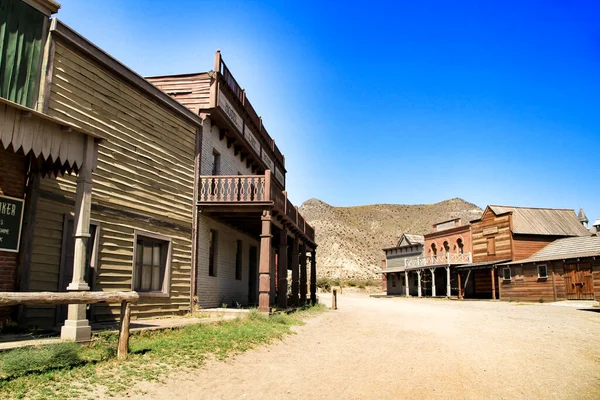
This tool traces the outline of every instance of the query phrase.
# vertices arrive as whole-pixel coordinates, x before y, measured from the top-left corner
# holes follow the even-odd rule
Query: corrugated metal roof
[[[513,227],[512,232],[516,234],[550,235],[555,236],[590,236],[589,231],[580,223],[574,210],[564,209],[534,208],[503,206],[490,205],[489,207],[496,215],[512,212]]]
[[[506,265],[530,263],[531,262],[537,262],[558,260],[589,257],[600,256],[600,237],[596,236],[590,236],[586,237],[574,237],[558,239],[553,242],[527,259],[517,260],[506,264]]]

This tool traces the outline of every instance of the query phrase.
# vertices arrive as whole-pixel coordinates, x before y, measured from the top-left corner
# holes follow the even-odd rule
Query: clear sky
[[[219,50],[287,159],[289,196],[296,205],[313,196],[338,206],[384,203],[431,203],[458,196],[483,207],[488,204],[584,209],[592,223],[600,213],[600,1],[365,1],[361,2],[343,1],[218,1],[62,0],[58,18],[143,76],[212,70],[215,49]]]

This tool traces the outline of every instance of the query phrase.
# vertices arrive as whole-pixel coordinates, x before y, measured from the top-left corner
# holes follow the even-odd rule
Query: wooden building
[[[600,301],[600,236],[582,236],[559,239],[527,258],[498,265],[500,276],[500,292],[503,300],[526,301],[591,300]]]
[[[9,91],[3,83],[0,110],[0,214],[5,204],[23,209],[23,227],[17,236],[16,250],[0,249],[0,268],[3,290],[40,291],[86,290],[101,291],[136,290],[141,300],[133,309],[133,319],[187,313],[197,304],[204,307],[257,303],[259,289],[263,311],[269,309],[278,291],[281,306],[287,303],[287,266],[292,270],[294,304],[306,301],[308,288],[307,257],[312,257],[310,296],[315,300],[316,274],[314,231],[286,197],[284,158],[264,127],[244,95],[217,53],[217,70],[206,73],[207,104],[192,110],[120,63],[61,22],[48,17],[59,9],[52,0],[0,0],[0,21],[12,28],[0,31],[4,35],[16,35],[29,40],[23,54],[12,75],[0,77],[11,85]],[[83,340],[89,336],[89,322],[115,321],[118,310],[105,304],[90,307],[62,307],[30,307],[9,311],[25,325],[51,329],[72,322],[65,337]],[[14,62],[14,50],[3,47],[2,63]],[[28,23],[12,24],[21,17]]]
[[[184,105],[203,120],[199,166],[201,173],[198,179],[197,268],[193,275],[192,289],[201,307],[258,304],[261,310],[269,310],[271,306],[287,307],[289,300],[293,306],[307,302],[308,282],[307,259],[310,259],[310,299],[316,301],[316,247],[314,231],[287,197],[285,159],[246,95],[217,51],[213,71],[182,75],[148,77],[146,79]],[[288,297],[288,270],[291,274],[291,293]]]
[[[404,233],[401,237],[395,247],[382,249],[385,253],[386,259],[381,272],[386,281],[386,293],[389,295],[417,295],[417,287],[414,283],[414,279],[409,279],[405,271],[408,263],[417,259],[422,258],[425,244],[423,235],[409,234]]]
[[[497,265],[515,260],[526,259],[556,240],[564,237],[589,236],[588,230],[584,228],[573,210],[565,209],[531,208],[489,205],[484,211],[481,218],[471,222],[471,228],[473,252],[472,264],[456,267],[460,271],[459,278],[461,282],[460,288],[465,297],[472,298],[503,298],[501,280],[497,273],[498,269]]]

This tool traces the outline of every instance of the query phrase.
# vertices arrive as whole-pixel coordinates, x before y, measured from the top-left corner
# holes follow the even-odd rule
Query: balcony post
[[[449,298],[451,295],[451,279],[450,270],[450,266],[446,266],[446,276],[447,280],[446,291],[446,296]]]
[[[418,297],[422,297],[422,293],[421,278],[421,270],[416,270],[418,277]]]
[[[300,274],[300,305],[302,306],[306,304],[307,298],[307,274],[306,263],[307,259],[306,255],[307,249],[305,243],[300,246],[299,260]]]
[[[287,289],[288,291],[287,278],[288,267],[287,263],[288,261],[287,248],[287,230],[284,226],[280,233],[279,251],[278,262],[278,306],[283,309],[287,308]]]
[[[291,306],[298,306],[299,286],[299,246],[298,239],[299,238],[295,237],[292,242],[291,253],[291,258],[292,280],[292,289]]]
[[[432,277],[431,283],[432,287],[432,297],[436,297],[436,293],[435,278],[435,269],[437,268],[430,268],[430,270]]]
[[[316,249],[311,250],[311,266],[310,289],[310,294],[311,304],[315,305],[317,303],[316,290],[317,275],[316,262]]]
[[[271,288],[270,281],[271,249],[271,214],[269,210],[264,210],[261,218],[262,230],[260,244],[259,278],[259,311],[270,313],[270,292]]]
[[[271,191],[271,187],[272,175],[271,170],[266,169],[268,170],[265,170],[265,201],[269,201],[273,200],[272,198]]]
[[[406,297],[408,297],[410,296],[409,287],[408,275],[408,271],[405,270],[404,276],[405,278],[405,289]]]
[[[221,58],[221,56],[220,49],[218,49],[215,54],[214,71],[216,72],[220,72]]]
[[[495,300],[496,298],[495,279],[495,267],[492,267],[491,270],[491,276],[492,294],[492,299]]]

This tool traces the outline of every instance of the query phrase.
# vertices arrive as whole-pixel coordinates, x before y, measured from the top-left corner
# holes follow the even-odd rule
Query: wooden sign
[[[494,227],[491,227],[483,229],[483,235],[487,236],[488,235],[492,235],[498,233],[498,227],[496,226],[492,226]]]
[[[275,176],[282,186],[285,187],[285,179],[284,175],[280,169],[279,168],[275,168]]]
[[[436,230],[439,231],[449,229],[456,226],[456,220],[452,220],[450,221],[449,221],[442,223],[436,225]]]
[[[24,201],[25,200],[6,196],[0,196],[0,251],[13,252],[18,252],[20,242],[24,207]]]
[[[270,170],[274,172],[275,166],[274,162],[273,161],[263,149],[261,158],[263,160]]]
[[[225,113],[230,120],[233,124],[239,131],[241,134],[243,131],[243,121],[241,116],[237,112],[226,97],[226,95],[219,89],[218,105]]]
[[[244,127],[244,137],[251,147],[255,150],[257,154],[261,155],[261,147],[258,140],[250,128],[246,125]]]

